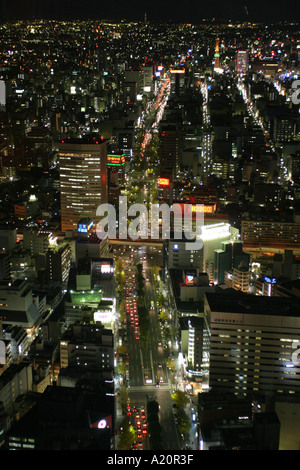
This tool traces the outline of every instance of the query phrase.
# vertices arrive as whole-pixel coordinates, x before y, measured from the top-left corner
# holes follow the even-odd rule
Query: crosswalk
[[[162,383],[158,388],[154,385],[133,386],[130,386],[129,389],[129,393],[132,392],[153,392],[157,390],[162,389],[167,391],[171,390],[171,389],[170,385],[166,383]]]

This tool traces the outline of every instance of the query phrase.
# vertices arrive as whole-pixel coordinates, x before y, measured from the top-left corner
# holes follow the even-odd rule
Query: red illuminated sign
[[[194,284],[194,276],[191,274],[187,274],[186,277],[186,284],[189,285]]]
[[[101,273],[110,273],[111,271],[111,265],[109,264],[102,264],[101,267]]]
[[[158,181],[159,187],[169,187],[170,183],[170,180],[167,178],[158,178]]]

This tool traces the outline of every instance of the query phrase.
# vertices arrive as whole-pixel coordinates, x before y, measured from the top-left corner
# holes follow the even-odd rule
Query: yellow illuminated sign
[[[172,73],[179,74],[184,74],[185,72],[185,70],[179,69],[170,69],[171,74]]]
[[[158,178],[158,182],[159,186],[168,187],[169,187],[170,183],[170,180],[167,178]]]
[[[201,213],[203,212],[207,214],[211,214],[215,212],[216,208],[216,205],[209,205],[197,204],[193,204],[192,207],[192,212],[195,213]]]

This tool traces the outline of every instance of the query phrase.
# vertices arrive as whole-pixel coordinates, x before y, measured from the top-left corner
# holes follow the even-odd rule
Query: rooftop
[[[243,314],[259,315],[282,316],[300,317],[300,304],[293,299],[277,297],[258,296],[245,294],[237,292],[233,294],[227,291],[228,292],[214,293],[206,293],[206,298],[210,308],[214,312],[234,313]]]

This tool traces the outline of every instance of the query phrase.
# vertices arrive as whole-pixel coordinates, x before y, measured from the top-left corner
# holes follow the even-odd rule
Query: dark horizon
[[[154,0],[146,4],[133,0],[126,3],[119,0],[113,0],[106,2],[91,0],[82,7],[82,1],[76,0],[46,0],[42,2],[38,0],[16,0],[12,2],[8,0],[0,0],[1,21],[17,20],[38,18],[63,20],[90,19],[100,20],[104,19],[138,21],[143,21],[146,13],[148,21],[161,22],[184,22],[197,23],[205,19],[216,18],[217,22],[230,20],[235,21],[269,22],[286,21],[298,21],[299,3],[295,0],[289,1],[288,8],[281,2],[277,4],[273,1],[269,0],[261,2],[257,1],[242,4],[239,0],[220,1],[200,0],[196,2],[192,0],[178,1],[179,0],[161,2]]]

